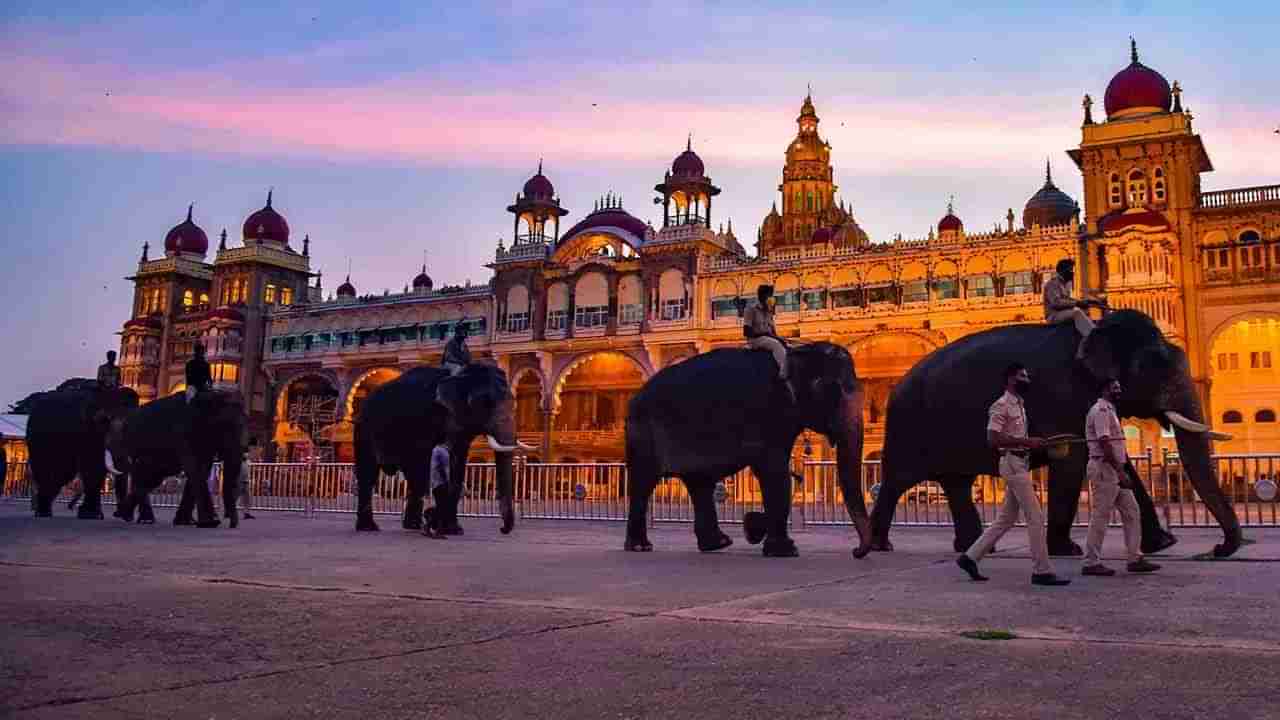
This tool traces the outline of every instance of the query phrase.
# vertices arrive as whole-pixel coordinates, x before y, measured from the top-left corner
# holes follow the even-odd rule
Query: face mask
[[[1027,380],[1016,380],[1015,383],[1015,388],[1019,394],[1025,394],[1029,390],[1031,386],[1031,382]]]
[[[1064,281],[1065,282],[1069,283],[1073,282],[1074,277],[1074,273],[1065,273],[1061,275]]]

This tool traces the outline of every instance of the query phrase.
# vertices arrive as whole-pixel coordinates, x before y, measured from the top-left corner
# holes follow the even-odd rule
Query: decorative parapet
[[[137,277],[174,273],[207,280],[211,280],[213,276],[213,268],[210,264],[178,256],[171,256],[158,259],[139,262]]]
[[[1240,206],[1249,206],[1270,203],[1280,203],[1280,185],[1271,185],[1245,188],[1230,189],[1205,192],[1200,193],[1198,207],[1204,209],[1216,209]]]
[[[394,306],[410,306],[422,304],[483,300],[489,301],[492,297],[491,289],[487,283],[463,286],[445,286],[429,292],[413,291],[406,293],[367,296],[355,298],[337,298],[321,302],[315,302],[304,305],[280,306],[269,306],[267,312],[271,319],[283,318],[346,310],[358,310]]]
[[[513,245],[509,250],[500,244],[495,253],[495,264],[500,264],[525,261],[539,261],[549,259],[551,252],[551,247],[549,243],[533,242],[523,244]]]
[[[260,244],[252,244],[235,248],[219,250],[214,264],[219,265],[243,262],[257,262],[305,273],[309,272],[309,258],[297,253]]]

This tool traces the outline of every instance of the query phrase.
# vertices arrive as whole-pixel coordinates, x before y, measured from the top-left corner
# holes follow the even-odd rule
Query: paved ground
[[[1252,530],[1238,561],[1195,561],[1220,535],[1186,530],[1159,575],[1079,578],[1077,560],[1057,564],[1076,581],[1062,589],[1032,587],[1024,539],[1017,530],[984,565],[993,581],[972,584],[951,564],[950,532],[899,528],[896,552],[852,560],[846,529],[815,529],[796,534],[803,556],[792,560],[768,560],[743,541],[719,555],[698,554],[688,526],[661,526],[652,532],[656,553],[623,553],[620,524],[524,522],[512,536],[499,536],[495,521],[470,519],[466,537],[435,542],[385,525],[381,534],[355,534],[347,516],[314,519],[265,513],[236,531],[125,525],[116,521],[34,520],[22,506],[0,504],[0,716],[27,718],[513,718],[764,717],[1280,718],[1280,530]],[[1010,631],[1016,640],[977,640],[961,634],[982,629]],[[1119,532],[1112,531],[1107,549],[1119,550]]]

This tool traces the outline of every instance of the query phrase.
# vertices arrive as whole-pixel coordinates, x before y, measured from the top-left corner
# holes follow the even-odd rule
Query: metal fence
[[[513,468],[516,511],[521,518],[626,521],[631,493],[624,463],[515,463]],[[356,512],[354,467],[348,463],[256,463],[250,466],[249,483],[252,510],[296,513],[308,516]],[[1280,477],[1280,454],[1220,455],[1212,458],[1220,484],[1245,526],[1280,526],[1280,501],[1264,499]],[[1176,455],[1165,454],[1156,463],[1150,452],[1133,459],[1168,527],[1217,526],[1186,477]],[[794,467],[792,525],[849,525],[834,461],[807,461]],[[897,502],[894,523],[900,526],[951,526],[951,511],[941,486],[927,481],[908,490]],[[722,522],[737,523],[747,511],[763,511],[758,482],[748,469],[729,477],[715,489],[715,504]],[[494,464],[474,463],[468,465],[460,514],[473,517],[497,517],[499,513]],[[651,522],[693,522],[693,507],[683,483],[674,478],[660,481],[648,506]],[[408,487],[402,475],[381,476],[374,490],[374,514],[400,515]],[[993,520],[1004,498],[1004,484],[998,477],[980,476],[972,486],[973,500],[985,524]],[[29,501],[32,494],[30,473],[26,463],[11,463],[7,468],[0,501]],[[866,461],[862,468],[861,487],[868,510],[873,504],[881,482],[880,461]],[[176,507],[182,492],[184,478],[169,478],[150,496],[154,507]],[[1086,525],[1091,508],[1087,483],[1082,492],[1075,524]],[[1042,502],[1047,501],[1047,471],[1038,469],[1032,478]],[[220,504],[221,466],[215,466],[208,483]],[[58,501],[67,502],[79,492],[78,480],[63,489]],[[105,504],[115,503],[109,478],[102,497]]]

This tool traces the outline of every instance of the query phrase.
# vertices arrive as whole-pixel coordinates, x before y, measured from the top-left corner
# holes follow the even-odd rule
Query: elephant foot
[[[1069,540],[1064,543],[1049,543],[1048,547],[1049,555],[1056,557],[1076,557],[1083,556],[1083,550],[1080,545]]]
[[[761,512],[752,511],[744,514],[743,519],[743,526],[745,535],[748,542],[753,545],[758,544],[764,540],[767,534],[767,526],[766,515]]]
[[[139,510],[138,524],[155,524],[156,520],[153,510],[150,505],[145,505]]]
[[[460,536],[465,534],[463,528],[455,521],[451,521],[444,524],[440,531],[444,535],[455,535]]]
[[[796,544],[791,538],[787,537],[778,538],[770,537],[764,541],[762,552],[765,557],[776,557],[781,558],[798,557],[799,553]]]
[[[625,541],[624,546],[624,550],[630,552],[653,552],[653,546],[647,537],[635,538],[628,537]]]
[[[229,529],[235,529],[239,527],[239,520],[237,516],[232,516],[228,518],[229,524]]]
[[[100,507],[94,507],[82,505],[77,512],[77,519],[103,519],[104,515]]]
[[[1141,551],[1147,555],[1153,555],[1161,552],[1176,544],[1178,540],[1176,536],[1162,529],[1159,534],[1149,540],[1144,539],[1141,545]]]
[[[873,539],[871,543],[871,550],[877,552],[890,552],[894,551],[894,545],[887,539],[883,538],[881,539]]]
[[[1242,537],[1235,537],[1221,544],[1215,545],[1213,553],[1214,558],[1224,558],[1233,555],[1240,547],[1242,543]]]
[[[51,518],[52,514],[51,510],[36,510],[33,515],[38,518]]]
[[[196,523],[196,527],[201,528],[219,528],[221,525],[221,520],[214,517],[213,519],[201,520]]]
[[[719,532],[717,537],[709,542],[705,542],[699,538],[698,543],[698,549],[702,552],[714,552],[731,546],[733,543],[732,539],[725,533]]]
[[[355,531],[362,532],[376,532],[381,531],[379,527],[371,514],[358,514]]]
[[[423,523],[421,516],[404,516],[402,519],[402,528],[406,530],[412,530],[419,531],[422,529]]]
[[[172,522],[174,526],[192,526],[196,524],[193,518],[188,516],[175,516]]]

